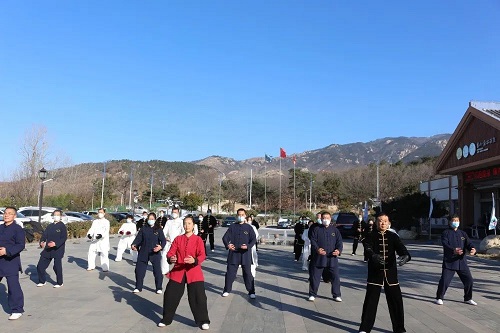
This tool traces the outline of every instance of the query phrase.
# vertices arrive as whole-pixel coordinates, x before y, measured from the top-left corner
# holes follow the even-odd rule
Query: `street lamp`
[[[135,188],[133,191],[134,198],[134,202],[133,211],[132,215],[135,215],[136,205],[138,201],[138,192]]]
[[[47,174],[48,174],[47,170],[43,167],[39,171],[39,178],[41,181],[40,189],[39,204],[39,211],[38,222],[41,223],[41,214],[42,210],[43,194],[44,182],[47,178]]]

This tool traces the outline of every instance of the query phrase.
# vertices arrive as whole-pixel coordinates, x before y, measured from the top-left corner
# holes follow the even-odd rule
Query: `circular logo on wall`
[[[469,156],[469,149],[468,145],[464,145],[463,150],[462,148],[463,157],[466,158]]]
[[[476,151],[476,147],[475,143],[471,143],[469,146],[469,152],[470,156],[471,156],[475,155]]]
[[[462,149],[460,146],[458,149],[457,147],[456,156],[457,160],[460,160],[462,157]]]

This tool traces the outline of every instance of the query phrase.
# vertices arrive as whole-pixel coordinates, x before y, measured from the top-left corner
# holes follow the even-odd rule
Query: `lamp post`
[[[133,214],[131,215],[135,215],[136,205],[138,201],[138,191],[135,189],[134,191],[133,189],[134,199]]]
[[[43,168],[39,170],[39,178],[41,181],[40,189],[39,202],[39,211],[38,222],[41,223],[41,214],[42,210],[43,194],[44,182],[47,178],[47,175],[48,173],[46,169],[42,167]]]

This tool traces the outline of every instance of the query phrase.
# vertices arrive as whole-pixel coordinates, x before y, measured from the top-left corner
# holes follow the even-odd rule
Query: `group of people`
[[[165,290],[163,317],[158,326],[163,327],[171,324],[186,285],[188,292],[188,301],[196,323],[204,330],[209,329],[209,320],[203,274],[201,266],[206,257],[206,240],[202,236],[210,227],[210,213],[201,220],[201,226],[197,227],[194,217],[190,215],[181,220],[178,208],[173,208],[171,220],[158,219],[155,213],[148,213],[146,222],[138,228],[129,216],[119,230],[120,237],[117,254],[117,261],[121,260],[124,250],[129,247],[136,262],[135,272],[136,282],[134,293],[141,292],[148,263],[152,263],[157,293],[161,295],[164,271],[162,260],[166,260],[169,281]],[[360,238],[364,246],[368,267],[368,277],[359,333],[370,332],[374,325],[381,289],[384,288],[394,332],[405,332],[403,301],[396,268],[411,260],[411,256],[398,235],[390,230],[390,220],[386,213],[380,213],[374,223],[367,222]],[[343,239],[329,212],[323,212],[317,215],[317,223],[310,221],[302,231],[303,257],[307,257],[307,269],[309,273],[309,301],[315,301],[321,280],[331,284],[331,293],[334,301],[342,302],[340,287],[339,259],[343,251]],[[229,296],[239,267],[242,267],[244,283],[250,299],[255,299],[255,276],[258,263],[257,254],[258,229],[244,209],[237,209],[237,222],[229,227],[222,238],[225,247],[228,251],[223,297]],[[4,217],[4,224],[0,225],[0,280],[5,276],[8,287],[8,303],[11,310],[10,321],[21,317],[24,311],[24,297],[19,281],[19,273],[22,269],[20,255],[25,246],[25,234],[23,228],[14,222],[17,211],[15,207],[6,207]],[[466,251],[473,255],[476,251],[465,232],[458,229],[460,224],[458,216],[452,216],[449,229],[444,231],[441,237],[444,253],[441,277],[438,286],[435,303],[441,306],[447,289],[456,271],[464,285],[464,302],[471,305],[478,305],[472,298],[473,281],[466,259]],[[62,259],[64,255],[67,232],[60,209],[53,212],[53,222],[47,226],[40,239],[41,254],[37,267],[39,282],[36,286],[43,287],[46,283],[46,270],[53,259],[56,278],[55,288],[63,287]],[[90,240],[88,270],[94,270],[97,254],[101,259],[101,267],[104,272],[109,270],[109,222],[105,217],[105,209],[99,209],[98,218],[94,220],[87,236]],[[200,236],[194,232],[197,228]]]

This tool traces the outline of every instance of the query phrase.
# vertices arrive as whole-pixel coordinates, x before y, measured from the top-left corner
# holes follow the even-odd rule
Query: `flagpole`
[[[251,210],[252,206],[252,189],[253,173],[253,169],[251,169],[250,176],[250,185],[249,202],[249,207]]]
[[[104,162],[103,165],[103,179],[102,183],[101,200],[101,208],[103,208],[104,191],[105,180],[106,170],[106,162]]]
[[[280,175],[279,180],[279,215],[281,218],[282,204],[282,192],[281,194],[282,188],[282,181],[281,164],[282,156],[281,158],[281,153],[280,151],[280,155],[279,162],[280,160],[279,166],[280,170],[279,175]]]
[[[294,217],[295,217],[296,211],[296,182],[295,165],[295,161],[294,159],[293,168],[293,195],[294,199],[293,200],[294,207],[293,212]]]
[[[265,205],[265,218],[267,222],[267,166],[265,163],[265,170],[264,187]]]

